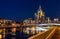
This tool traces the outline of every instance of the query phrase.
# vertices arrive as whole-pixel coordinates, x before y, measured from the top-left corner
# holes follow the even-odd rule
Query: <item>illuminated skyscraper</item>
[[[44,22],[45,16],[44,12],[42,10],[40,5],[38,10],[36,14],[35,12],[35,19],[40,20],[41,23]]]

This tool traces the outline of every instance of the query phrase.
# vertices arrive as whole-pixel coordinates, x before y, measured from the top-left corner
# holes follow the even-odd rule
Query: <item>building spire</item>
[[[41,21],[42,22],[43,22],[45,14],[44,13],[40,5],[39,6],[37,13],[35,13],[35,18]]]
[[[44,16],[44,13],[40,5],[38,11],[39,16]]]
[[[41,5],[39,5],[39,7],[38,11],[42,10],[41,9]]]

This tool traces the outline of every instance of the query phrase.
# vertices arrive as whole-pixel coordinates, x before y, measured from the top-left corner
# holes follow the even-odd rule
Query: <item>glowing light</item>
[[[12,26],[16,26],[16,24],[14,23],[12,23]]]
[[[45,31],[48,30],[40,27],[36,27],[37,30],[41,31]]]
[[[27,34],[29,34],[29,28],[27,28]]]
[[[12,28],[12,32],[16,32],[16,28]]]
[[[35,30],[34,26],[33,28],[32,26],[32,30]]]
[[[29,28],[26,29],[29,30]]]
[[[27,31],[27,34],[29,34],[29,31]]]
[[[0,29],[0,34],[2,31],[2,29]]]
[[[58,18],[54,18],[54,21],[58,21],[59,19]]]
[[[2,35],[0,33],[0,39],[2,39]]]

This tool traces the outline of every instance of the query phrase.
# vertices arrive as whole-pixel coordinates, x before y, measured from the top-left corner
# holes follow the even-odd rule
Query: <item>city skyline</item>
[[[59,8],[60,4],[60,0],[55,1],[57,0],[28,0],[30,1],[26,0],[22,0],[18,1],[20,0],[17,0],[13,1],[15,0],[7,1],[9,0],[3,1],[1,0],[0,3],[0,18],[6,19],[10,19],[19,21],[29,18],[34,18],[34,13],[37,12],[39,6],[40,4],[42,8],[45,13],[45,15],[51,17],[51,19],[56,18],[60,18],[60,6]]]

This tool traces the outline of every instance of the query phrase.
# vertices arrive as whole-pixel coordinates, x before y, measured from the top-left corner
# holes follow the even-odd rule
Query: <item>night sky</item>
[[[7,19],[9,19],[19,21],[29,18],[34,18],[34,13],[37,12],[39,5],[41,5],[42,9],[45,13],[45,15],[51,17],[51,19],[59,17],[57,18],[60,18],[60,0],[0,0],[0,18]]]

